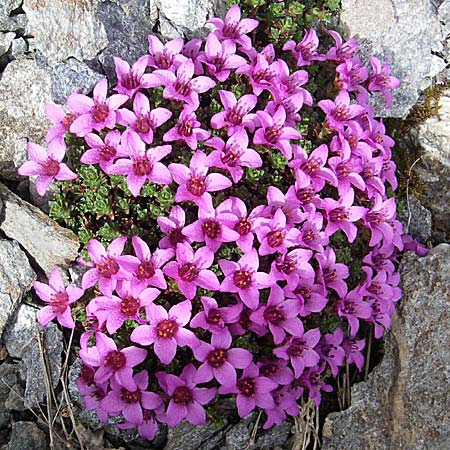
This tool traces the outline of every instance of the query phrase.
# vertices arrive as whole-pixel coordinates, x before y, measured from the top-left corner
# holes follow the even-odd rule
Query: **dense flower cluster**
[[[367,69],[356,55],[359,46],[353,38],[345,43],[337,32],[328,32],[336,44],[323,52],[314,28],[306,31],[302,41],[285,43],[286,59],[292,58],[297,67],[293,72],[286,61],[276,56],[272,45],[257,52],[248,35],[259,23],[252,18],[241,19],[240,7],[234,5],[224,19],[209,20],[215,29],[204,41],[175,39],[163,45],[155,36],[149,36],[149,52],[131,66],[116,57],[117,93],[109,96],[105,78],[94,89],[93,98],[75,92],[67,99],[67,114],[49,104],[47,114],[54,125],[47,134],[48,152],[36,144],[28,144],[30,160],[18,170],[22,175],[38,175],[37,191],[42,194],[53,179],[64,180],[77,176],[62,162],[66,149],[65,137],[73,134],[85,141],[81,164],[98,165],[106,175],[123,175],[133,196],[138,197],[147,183],[174,187],[176,203],[167,217],[158,217],[161,239],[156,249],[137,236],[115,238],[106,249],[96,238],[88,243],[89,267],[82,279],[82,290],[65,286],[55,271],[48,286],[36,282],[36,293],[48,304],[39,315],[42,326],[55,318],[65,327],[75,327],[69,310],[85,291],[89,299],[79,355],[84,363],[78,385],[88,409],[94,409],[104,423],[110,416],[123,415],[119,428],[137,427],[142,436],[153,440],[159,422],[174,426],[184,419],[196,425],[205,424],[205,408],[217,395],[234,395],[241,418],[260,407],[266,413],[265,429],[299,414],[298,400],[305,394],[320,404],[321,392],[332,390],[325,377],[336,374],[346,362],[362,370],[364,341],[358,333],[362,322],[373,324],[375,338],[380,338],[389,326],[395,303],[401,295],[394,257],[403,248],[402,226],[396,219],[396,204],[387,193],[398,188],[391,154],[394,142],[386,133],[382,120],[376,120],[368,99],[372,92],[382,92],[388,107],[399,81],[373,56]],[[251,208],[246,198],[226,193],[243,179],[246,170],[262,167],[262,153],[280,153],[286,160],[286,178],[280,186],[269,186],[265,202]],[[314,106],[322,117],[328,140],[310,151],[302,147],[301,108]],[[324,62],[335,69],[334,98],[315,100],[306,87],[309,80],[308,66]],[[357,248],[361,256],[359,273],[350,273],[349,266],[336,257],[340,250]],[[245,90],[239,95],[220,87],[231,76],[237,76]],[[218,94],[221,109],[203,120],[213,91]],[[233,248],[238,258],[222,258],[218,255],[223,247]],[[256,336],[259,350],[246,345],[248,336]],[[155,93],[162,92],[162,101],[157,106],[151,102]],[[328,333],[321,330],[325,318],[329,323]],[[131,243],[132,251],[124,250]]]

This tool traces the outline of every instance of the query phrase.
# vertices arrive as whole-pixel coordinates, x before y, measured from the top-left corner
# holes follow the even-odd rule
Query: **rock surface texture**
[[[77,258],[78,254],[79,242],[77,236],[71,231],[63,228],[37,208],[21,199],[0,183],[0,198],[2,198],[4,205],[4,211],[2,219],[0,219],[0,228],[9,238],[17,240],[21,244],[48,276],[56,265],[66,267]]]
[[[402,275],[404,297],[399,305],[392,329],[387,338],[384,359],[369,377],[368,382],[355,385],[352,390],[352,406],[345,411],[331,414],[326,420],[324,428],[323,450],[441,450],[450,448],[450,398],[448,394],[450,386],[450,335],[447,330],[450,319],[450,244],[441,244],[430,251],[426,257],[419,258],[410,253],[404,257]]]
[[[397,117],[404,118],[416,103],[421,92],[432,84],[432,79],[445,69],[446,38],[450,24],[448,1],[438,2],[427,0],[380,0],[376,2],[369,0],[342,0],[341,26],[348,31],[348,36],[358,36],[361,43],[363,55],[367,56],[373,54],[382,61],[387,60],[391,66],[391,73],[402,81],[400,88],[394,93],[393,106],[388,110],[383,109],[384,101],[380,96],[376,101],[377,112],[385,117]],[[440,8],[436,7],[441,3]]]

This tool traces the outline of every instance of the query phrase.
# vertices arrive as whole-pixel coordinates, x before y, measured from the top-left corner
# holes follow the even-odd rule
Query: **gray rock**
[[[31,422],[24,422],[21,421],[13,423],[11,437],[9,443],[5,446],[5,450],[22,450],[26,449],[41,450],[46,450],[49,448],[46,437],[44,432],[39,429],[35,423]]]
[[[38,0],[24,0],[23,8],[28,18],[28,34],[35,38],[35,47],[47,58],[51,61],[58,62],[73,57],[81,61],[93,58],[106,47],[107,43],[105,28],[98,18],[97,13],[99,2],[94,0],[54,0],[50,1]]]
[[[450,448],[450,398],[448,394],[450,385],[450,244],[441,244],[430,251],[426,257],[420,258],[411,253],[406,254],[402,263],[402,284],[404,296],[400,303],[393,321],[391,332],[387,333],[385,355],[380,365],[370,374],[367,382],[355,385],[352,389],[352,405],[346,411],[331,414],[325,421],[322,450],[389,450],[393,449],[414,450],[441,450]]]
[[[0,228],[9,238],[17,240],[29,254],[33,257],[36,262],[44,271],[48,277],[55,266],[66,267],[78,257],[79,242],[77,236],[71,231],[63,228],[37,208],[21,199],[10,191],[5,186],[0,183],[0,196],[4,203],[4,215],[3,220],[0,224]]]
[[[407,201],[407,198],[401,200],[402,208],[401,214],[399,214],[398,219],[404,224],[404,231],[420,242],[425,244],[432,234],[432,216],[431,212],[420,204],[420,203],[414,195],[410,194]]]
[[[72,93],[76,91],[87,95],[92,89],[98,80],[102,79],[102,75],[92,70],[84,63],[80,62],[73,58],[71,58],[65,62],[59,63],[52,67],[52,71],[51,75],[52,81],[52,94],[54,102],[61,104],[65,104],[68,96]]]
[[[0,57],[7,53],[8,52],[15,37],[15,33],[9,32],[7,33],[0,33]]]
[[[4,339],[9,354],[14,358],[20,358],[19,371],[21,378],[26,381],[25,396],[25,406],[34,407],[46,397],[46,378],[54,388],[58,384],[61,372],[61,355],[63,350],[62,333],[54,323],[49,323],[44,332],[37,322],[37,308],[22,303],[18,309],[5,330]],[[51,372],[47,373],[44,362],[44,356]]]
[[[106,49],[100,54],[99,59],[110,81],[114,83],[116,79],[113,56],[118,56],[132,64],[142,55],[148,52],[148,42],[147,35],[152,32],[154,24],[151,19],[150,14],[150,0],[107,0],[100,3],[98,13],[99,18],[104,25],[109,43]]]
[[[49,73],[39,68],[33,60],[27,59],[19,59],[9,63],[3,73],[0,83],[0,176],[7,179],[16,180],[20,178],[17,173],[17,169],[27,158],[26,145],[28,140],[35,142],[43,142],[50,123],[45,116],[45,104],[51,100],[51,79]]]
[[[222,427],[218,428],[213,424],[209,422],[203,426],[193,426],[185,420],[173,428],[169,429],[167,438],[168,440],[164,450],[206,450],[214,448],[214,444],[218,442],[222,439],[223,432],[222,431],[226,423]]]
[[[444,70],[446,66],[444,59],[436,55],[443,52],[444,48],[442,43],[446,37],[442,28],[437,9],[430,0],[411,0],[406,2],[402,0],[380,0],[376,2],[369,0],[342,0],[341,26],[347,30],[349,36],[358,36],[362,44],[362,51],[363,59],[367,59],[372,53],[382,61],[387,60],[391,66],[391,73],[402,81],[400,88],[395,91],[392,107],[388,110],[384,109],[384,100],[381,95],[377,94],[378,100],[375,104],[377,114],[386,117],[405,117],[417,101],[421,92],[431,85],[432,78]]]
[[[2,0],[0,4],[0,31],[15,31],[19,29],[24,28],[26,24],[26,18],[24,14],[16,15],[11,15],[12,12],[18,8],[21,4],[23,0]]]
[[[13,40],[11,47],[11,55],[16,59],[28,51],[28,46],[27,41],[23,38],[18,38]]]
[[[0,364],[0,405],[4,405],[7,400],[8,399],[12,389],[16,384],[18,380],[18,377],[17,373],[18,369],[17,365],[6,363]],[[3,428],[9,422],[10,418],[10,411],[5,408],[0,408],[0,428]]]
[[[19,190],[18,193],[21,196],[29,197],[30,202],[37,207],[49,215],[50,209],[49,201],[55,201],[56,195],[59,191],[59,185],[54,181],[50,184],[44,196],[40,196],[37,192],[36,187],[36,177],[32,177],[28,180],[23,180],[28,182],[27,187],[27,191],[23,195]]]
[[[283,447],[289,437],[292,426],[290,422],[286,422],[275,426],[261,433],[260,437],[257,440],[256,444],[256,448],[261,449],[274,449],[277,447]]]
[[[151,20],[158,23],[158,30],[165,38],[170,39],[180,37],[186,37],[190,38],[196,36],[205,32],[204,26],[208,19],[215,16],[220,2],[208,0],[180,0],[176,2],[164,0],[155,0],[151,5]]]
[[[445,90],[438,102],[440,108],[437,115],[429,118],[411,131],[403,143],[411,163],[420,158],[418,162],[412,167],[412,176],[410,184],[411,191],[415,194],[422,205],[431,211],[433,218],[433,227],[438,231],[442,231],[450,235],[450,111],[450,90]]]
[[[251,413],[248,417],[240,421],[229,430],[226,431],[225,436],[225,442],[227,450],[241,450],[245,448],[249,450],[254,449],[254,444],[251,440],[251,435],[253,424],[256,419],[257,415],[256,413]]]
[[[1,239],[0,242],[0,338],[8,320],[18,305],[23,296],[31,288],[36,276],[25,254],[20,248],[18,242]]]
[[[19,384],[12,385],[12,387],[6,400],[4,404],[5,408],[9,410],[22,411],[28,410],[27,409],[24,403],[24,399],[25,391],[23,387]]]

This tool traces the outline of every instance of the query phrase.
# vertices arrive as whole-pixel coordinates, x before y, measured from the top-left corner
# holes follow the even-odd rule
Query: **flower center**
[[[285,233],[284,233],[280,231],[272,231],[267,234],[267,241],[269,246],[273,248],[281,246],[283,244],[285,236]]]
[[[137,270],[137,274],[136,275],[139,281],[143,281],[152,277],[155,275],[155,270],[154,263],[150,260],[144,260],[139,266]]]
[[[135,89],[139,86],[140,82],[140,81],[136,75],[134,74],[132,70],[130,70],[130,72],[124,75],[121,80],[121,83],[123,87],[129,90]]]
[[[278,306],[269,306],[264,312],[264,317],[266,321],[271,323],[275,325],[279,324],[285,320],[285,315],[282,309]]]
[[[66,310],[68,303],[69,299],[67,293],[62,291],[51,295],[51,305],[55,313],[62,313]]]
[[[288,355],[290,356],[297,357],[301,357],[305,348],[305,345],[303,341],[297,340],[296,342],[291,344],[287,350]]]
[[[288,256],[284,258],[284,260],[280,259],[276,262],[276,266],[277,270],[287,275],[295,271],[296,267],[296,261],[292,258]]]
[[[145,134],[149,133],[149,131],[154,129],[152,121],[148,116],[149,115],[143,115],[139,116],[134,124],[134,128],[137,133]]]
[[[191,136],[193,132],[193,122],[187,119],[180,121],[177,125],[177,130],[180,135],[185,136]]]
[[[224,57],[222,55],[218,53],[214,58],[212,62],[212,63],[215,67],[216,72],[220,72],[224,69],[226,61]]]
[[[182,243],[185,241],[185,237],[182,233],[182,229],[179,227],[177,227],[172,229],[168,232],[167,236],[171,244],[175,247],[177,243]]]
[[[227,360],[228,355],[228,351],[224,349],[217,349],[212,351],[208,354],[207,359],[208,363],[214,368],[217,368],[223,365]]]
[[[211,309],[205,319],[208,324],[215,324],[215,325],[219,324],[222,320],[222,316],[219,310],[214,308],[212,309]]]
[[[310,187],[298,189],[296,192],[296,196],[300,203],[303,204],[307,204],[313,201],[315,197],[315,192],[313,186],[308,186]]]
[[[246,112],[242,106],[240,107],[236,105],[231,109],[229,110],[226,116],[226,117],[228,121],[229,122],[234,125],[238,125],[242,123],[242,119],[246,114]]]
[[[144,156],[140,156],[140,157],[133,161],[133,170],[136,176],[146,176],[150,174],[151,173],[153,168],[151,163],[145,154]]]
[[[232,147],[225,147],[221,156],[221,159],[222,163],[231,167],[235,167],[240,157],[241,153],[239,150]]]
[[[91,113],[92,117],[95,122],[102,122],[107,118],[109,114],[109,110],[108,106],[104,103],[95,103],[94,107],[92,108]]]
[[[182,96],[188,96],[191,92],[190,80],[183,80],[177,79],[174,84],[174,89]]]
[[[224,37],[234,39],[240,38],[240,34],[238,30],[238,22],[231,22],[229,23],[225,23],[222,29],[222,33]]]
[[[336,173],[339,179],[342,179],[348,177],[352,172],[353,171],[353,167],[347,162],[343,162],[339,164],[336,169]]]
[[[303,242],[307,243],[311,243],[312,242],[316,239],[317,235],[317,232],[312,228],[307,228],[302,231],[302,238]]]
[[[178,404],[182,406],[186,406],[193,401],[193,396],[192,392],[188,387],[184,386],[180,386],[175,389],[175,390],[172,396],[172,398],[176,404]]]
[[[386,217],[384,213],[380,211],[378,212],[371,212],[366,215],[366,220],[371,223],[374,224],[380,224],[386,222]]]
[[[94,382],[94,378],[95,370],[87,366],[83,365],[80,372],[80,378],[83,383],[87,385],[89,385]]]
[[[187,189],[192,195],[197,196],[201,196],[206,190],[206,178],[207,177],[203,176],[196,175],[191,177],[187,183]]]
[[[303,163],[301,167],[304,172],[310,175],[320,170],[321,165],[320,165],[319,161],[315,160],[308,160]]]
[[[141,392],[138,388],[137,390],[132,392],[127,390],[123,387],[121,390],[121,400],[126,403],[129,404],[136,403],[140,402],[141,398]]]
[[[121,312],[125,315],[129,317],[135,316],[136,314],[140,308],[140,301],[137,299],[130,296],[126,296],[126,297],[122,299],[121,306]]]
[[[252,278],[251,274],[249,271],[245,270],[236,270],[233,276],[233,281],[236,287],[243,289],[248,288],[251,286]]]
[[[278,367],[274,364],[267,364],[260,367],[260,374],[262,375],[270,378],[276,375],[278,371]]]
[[[106,395],[105,391],[101,388],[100,387],[96,387],[95,391],[91,394],[92,398],[93,398],[98,401],[101,401]]]
[[[62,122],[63,126],[67,132],[70,132],[70,127],[76,118],[76,116],[72,114],[68,113],[64,118]]]
[[[336,120],[341,121],[347,120],[349,117],[349,113],[348,109],[344,106],[340,105],[342,106],[337,107],[333,115]]]
[[[217,239],[219,236],[221,232],[221,225],[217,220],[213,219],[209,219],[205,221],[204,221],[202,225],[202,229],[205,235],[210,238],[213,239]]]
[[[108,161],[112,159],[116,154],[117,153],[115,148],[105,144],[105,145],[101,147],[98,149],[98,153],[100,156],[104,161]]]
[[[250,318],[250,312],[245,310],[241,313],[238,324],[246,330],[250,329],[252,322]]]
[[[250,232],[251,228],[251,222],[249,218],[243,217],[235,226],[235,231],[236,231],[242,236],[246,235]]]
[[[163,50],[163,52],[157,54],[155,57],[156,64],[159,68],[164,69],[169,69],[172,64],[173,58],[173,56],[165,50]]]
[[[239,390],[244,396],[249,397],[255,397],[255,390],[256,380],[253,378],[245,378],[243,379],[242,379],[237,382],[237,386]]]
[[[114,275],[119,271],[119,266],[115,260],[113,258],[109,257],[108,258],[104,257],[103,256],[102,261],[101,261],[96,264],[97,269],[103,277],[107,278],[111,278]]]
[[[109,352],[108,353],[103,362],[105,366],[107,366],[115,370],[118,370],[125,366],[126,362],[126,356],[121,352],[117,350],[113,350]]]
[[[333,209],[329,214],[329,218],[331,222],[339,222],[343,221],[348,220],[349,214],[348,210],[342,207],[338,207],[340,208]]]
[[[52,177],[57,175],[60,169],[60,163],[49,156],[48,159],[40,164],[44,171],[46,176],[52,176]]]
[[[156,327],[157,337],[159,338],[166,339],[172,339],[178,330],[178,324],[173,320],[165,319],[158,323]]]
[[[268,142],[273,144],[277,142],[281,134],[281,128],[271,127],[265,131],[264,137]]]
[[[195,264],[191,263],[187,263],[180,267],[178,271],[179,275],[182,280],[187,282],[191,282],[195,280],[199,274],[199,270]]]

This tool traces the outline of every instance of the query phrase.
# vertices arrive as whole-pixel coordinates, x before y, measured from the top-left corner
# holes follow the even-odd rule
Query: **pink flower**
[[[128,96],[120,94],[113,95],[107,99],[107,79],[103,78],[95,85],[93,93],[93,99],[84,95],[77,93],[71,94],[67,100],[68,109],[75,112],[80,115],[74,121],[70,127],[70,131],[78,136],[84,136],[94,130],[101,131],[105,128],[113,129],[116,124],[116,110],[124,103],[128,100]]]
[[[268,61],[268,59],[262,54],[258,53],[250,64],[244,64],[237,68],[236,73],[247,75],[251,84],[253,93],[257,96],[259,96],[263,90],[269,90],[271,83],[277,72],[276,73],[277,66],[273,63]]]
[[[222,190],[231,187],[232,183],[228,178],[221,174],[213,173],[207,175],[208,169],[206,162],[207,156],[201,151],[197,151],[192,157],[190,163],[190,167],[188,168],[182,164],[174,163],[169,165],[169,169],[175,181],[179,186],[176,193],[176,202],[187,201],[193,201],[199,207],[207,209],[212,201],[211,195],[208,193]]]
[[[84,152],[80,159],[83,164],[99,164],[100,168],[106,173],[117,158],[126,157],[127,153],[121,144],[121,134],[118,130],[114,130],[107,133],[103,141],[99,136],[93,133],[88,133],[84,138],[90,148]]]
[[[327,31],[334,40],[336,45],[328,50],[326,57],[327,60],[335,60],[339,62],[343,62],[348,59],[351,59],[358,50],[359,49],[359,45],[353,37],[344,43],[342,38],[339,33],[333,30]]]
[[[163,142],[183,141],[193,150],[197,150],[198,141],[203,141],[209,138],[210,132],[199,127],[201,124],[197,119],[195,114],[190,106],[185,106],[179,117],[177,125],[166,132],[163,137]]]
[[[180,206],[176,205],[171,208],[168,218],[162,216],[157,218],[157,222],[162,232],[167,235],[159,241],[159,247],[162,249],[167,249],[171,248],[175,249],[178,243],[189,243],[193,242],[183,234],[183,229],[185,222],[185,212]]]
[[[195,253],[189,244],[177,244],[176,253],[176,261],[169,262],[163,269],[164,274],[176,280],[178,284],[178,287],[183,295],[190,300],[194,298],[196,294],[197,286],[210,290],[215,291],[219,289],[219,282],[215,274],[211,271],[207,269],[213,264],[214,258],[214,253],[207,247],[201,247]]]
[[[194,425],[204,425],[206,422],[206,415],[203,406],[212,401],[216,394],[216,388],[197,388],[194,379],[197,369],[191,364],[187,364],[179,377],[161,372],[156,373],[157,378],[160,386],[170,398],[166,413],[161,416],[160,420],[166,423],[172,428],[184,419]]]
[[[121,58],[115,57],[113,58],[115,65],[115,67],[118,83],[115,89],[119,94],[124,94],[131,98],[137,92],[142,89],[145,89],[153,87],[159,83],[158,78],[151,74],[144,74],[148,61],[148,56],[144,55],[135,62],[131,68],[129,64]]]
[[[213,334],[211,340],[211,344],[203,343],[194,350],[194,355],[197,361],[202,362],[193,379],[198,383],[206,383],[210,381],[214,378],[222,385],[235,385],[237,380],[236,369],[245,369],[252,361],[252,354],[247,350],[240,348],[230,348],[232,340],[231,335],[217,334]]]
[[[118,350],[117,346],[113,339],[109,338],[104,334],[99,331],[96,335],[96,345],[93,347],[88,347],[80,350],[79,354],[85,364],[97,368],[94,377],[95,383],[104,383],[112,377],[114,378],[116,382],[123,386],[130,391],[134,391],[137,387],[132,377],[133,371],[133,367],[144,361],[147,355],[147,350],[132,346]]]
[[[29,141],[27,146],[29,161],[24,162],[18,170],[19,175],[30,176],[38,175],[36,182],[36,189],[39,195],[43,197],[51,182],[55,179],[58,180],[69,180],[76,179],[77,175],[69,169],[67,165],[61,162],[65,155],[66,148],[57,140],[53,140],[48,147],[48,152],[42,147]]]
[[[171,40],[165,44],[162,44],[160,40],[155,36],[149,34],[148,36],[149,50],[148,65],[158,69],[173,70],[179,66],[186,58],[181,53],[184,42],[182,38],[179,38]]]
[[[70,133],[70,127],[73,122],[79,114],[70,112],[66,113],[60,109],[55,105],[51,103],[46,103],[45,109],[46,117],[54,124],[47,132],[45,140],[49,145],[52,141],[57,140],[60,145],[63,146],[65,145],[65,134]]]
[[[243,49],[248,49],[252,48],[251,39],[245,35],[254,30],[258,26],[259,22],[255,19],[245,18],[241,20],[241,11],[238,5],[233,5],[228,11],[225,18],[225,21],[219,18],[213,18],[208,20],[207,23],[213,24],[216,28],[215,33],[220,40],[230,40],[241,45]]]
[[[144,420],[144,410],[159,410],[163,404],[161,396],[147,390],[149,378],[147,370],[142,370],[133,376],[133,382],[137,388],[129,390],[125,387],[113,379],[111,383],[111,389],[106,396],[99,404],[104,411],[121,413],[126,421],[130,422],[136,426],[141,425]]]
[[[310,63],[315,60],[320,61],[325,59],[324,55],[319,55],[317,51],[319,44],[319,40],[316,32],[314,29],[306,30],[305,28],[305,35],[300,43],[296,43],[295,41],[291,40],[285,43],[282,49],[284,51],[291,51],[293,56],[296,60],[297,64],[299,67],[312,64]]]
[[[392,94],[389,90],[396,89],[400,86],[400,82],[397,78],[390,75],[390,68],[388,64],[381,66],[379,59],[371,55],[370,60],[373,72],[369,78],[369,85],[368,87],[369,91],[375,92],[379,91],[384,95],[386,102],[385,107],[388,108],[391,106],[392,100]]]
[[[67,328],[75,328],[75,324],[72,317],[70,305],[78,300],[84,294],[84,290],[73,286],[69,286],[65,287],[64,283],[58,268],[55,267],[50,276],[48,285],[36,281],[33,286],[38,296],[48,305],[38,311],[38,322],[44,327],[56,317],[57,321],[63,326]]]
[[[225,277],[219,289],[223,292],[238,293],[242,302],[251,309],[256,309],[259,304],[259,290],[269,286],[267,273],[257,272],[259,265],[259,257],[256,249],[252,249],[251,251],[242,256],[238,262],[229,261],[224,259],[219,260],[219,265]]]
[[[127,185],[134,197],[139,196],[141,189],[147,181],[162,185],[169,185],[173,181],[170,173],[166,166],[159,161],[168,155],[172,150],[170,145],[159,146],[151,148],[147,150],[145,144],[134,131],[128,131],[125,138],[130,158],[122,158],[117,160],[114,164],[109,167],[108,172],[110,174],[126,175]]]
[[[167,312],[162,306],[152,304],[147,309],[147,315],[150,325],[141,325],[133,330],[130,337],[131,341],[147,346],[153,344],[153,348],[155,353],[163,364],[170,364],[176,355],[177,346],[188,346],[195,349],[201,343],[193,332],[185,328],[190,319],[192,307],[190,300],[186,300],[173,306]]]
[[[359,327],[359,319],[363,319],[367,320],[371,318],[372,314],[372,308],[368,303],[364,301],[360,293],[355,289],[347,294],[344,298],[340,299],[336,305],[338,314],[341,317],[346,318],[350,326],[350,336],[354,337],[358,331]]]
[[[234,183],[238,183],[244,174],[244,170],[241,166],[253,168],[257,168],[262,166],[262,159],[255,150],[248,148],[248,136],[244,129],[239,129],[230,137],[226,143],[220,138],[216,136],[205,142],[206,145],[216,149],[208,155],[206,162],[208,167],[216,167],[222,169],[228,170],[232,178]]]
[[[199,94],[207,91],[215,87],[216,83],[211,78],[204,76],[199,76],[195,78],[192,78],[194,74],[194,64],[190,59],[186,59],[179,67],[176,71],[176,75],[172,72],[168,70],[156,70],[152,73],[160,78],[160,85],[164,85],[163,96],[166,99],[182,101],[196,110],[199,105]]]

